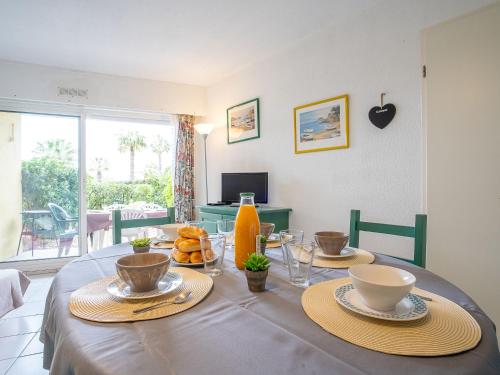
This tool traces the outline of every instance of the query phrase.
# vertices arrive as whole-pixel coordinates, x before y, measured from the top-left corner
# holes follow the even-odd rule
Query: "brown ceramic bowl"
[[[159,253],[139,253],[131,255],[125,256],[116,261],[116,267],[119,277],[127,284],[128,284],[133,292],[145,292],[157,288],[159,282],[167,272],[169,268],[171,258],[169,256]]]
[[[269,237],[273,232],[275,228],[275,224],[273,223],[260,223],[260,234],[266,236],[266,238],[270,238]]]
[[[349,236],[342,232],[327,231],[315,232],[315,239],[318,245],[323,251],[326,255],[339,255],[342,249],[344,249],[348,242]]]

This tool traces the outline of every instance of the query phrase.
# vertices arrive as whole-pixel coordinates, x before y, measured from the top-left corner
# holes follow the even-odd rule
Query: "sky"
[[[95,172],[92,168],[95,164],[95,159],[101,157],[107,161],[108,170],[103,172],[103,181],[127,181],[129,177],[129,153],[119,153],[118,146],[118,139],[119,135],[128,131],[137,131],[146,137],[147,148],[136,154],[135,163],[135,179],[141,179],[144,175],[144,171],[149,167],[157,168],[158,162],[157,155],[150,150],[149,145],[159,136],[166,138],[171,146],[169,153],[163,155],[163,167],[172,167],[175,144],[175,131],[174,126],[155,123],[145,123],[95,119],[88,118],[86,123],[87,163],[88,174],[95,176]],[[73,117],[64,117],[44,115],[23,114],[21,118],[21,154],[24,161],[36,156],[33,152],[39,142],[43,142],[53,139],[61,138],[73,145],[74,149],[78,150],[78,119]],[[77,160],[75,160],[75,168],[77,165]]]

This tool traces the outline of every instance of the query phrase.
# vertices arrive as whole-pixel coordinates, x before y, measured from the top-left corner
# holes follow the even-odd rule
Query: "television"
[[[253,192],[255,195],[255,203],[268,204],[268,172],[261,172],[259,173],[221,173],[222,185],[222,201],[230,203],[240,203],[240,193],[245,192]]]

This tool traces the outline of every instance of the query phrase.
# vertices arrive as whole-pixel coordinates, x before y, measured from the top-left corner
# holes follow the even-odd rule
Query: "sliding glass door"
[[[0,183],[2,194],[0,194],[0,262],[28,261],[78,256],[82,254],[80,223],[80,136],[80,118],[76,116],[64,116],[15,112],[0,112]]]

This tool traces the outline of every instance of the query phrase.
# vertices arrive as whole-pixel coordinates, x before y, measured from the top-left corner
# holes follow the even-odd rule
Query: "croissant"
[[[172,254],[173,257],[176,262],[181,263],[189,263],[190,257],[189,253],[184,253],[180,252],[177,250],[175,250]]]
[[[194,239],[198,240],[200,236],[207,235],[207,232],[203,229],[198,227],[188,226],[186,227],[182,227],[177,229],[177,233],[182,237]]]
[[[191,252],[189,258],[191,263],[203,263],[203,257],[202,259],[201,251],[197,251],[195,252]]]

